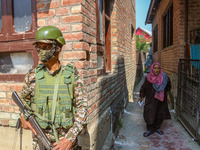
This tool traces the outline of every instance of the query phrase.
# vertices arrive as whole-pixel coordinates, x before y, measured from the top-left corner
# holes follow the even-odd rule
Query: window
[[[153,31],[153,52],[157,52],[158,50],[158,26],[157,24]]]
[[[104,3],[103,1],[105,0],[96,0],[97,9],[96,10],[96,19],[97,33],[97,42],[100,43],[102,42],[103,38],[103,30],[104,18],[103,20],[104,16]]]
[[[23,81],[24,76],[28,69],[36,66],[38,59],[36,58],[37,54],[34,50],[34,46],[32,44],[35,38],[36,28],[36,0],[0,0],[0,80],[3,81],[13,80],[14,81]]]
[[[11,74],[18,73],[26,73],[32,68],[33,64],[33,60],[31,54],[31,53],[22,52],[20,53],[2,53],[0,56],[0,72],[3,73],[7,73]]]
[[[169,9],[167,11],[163,18],[163,24],[164,22],[163,27],[163,48],[167,47],[173,44],[173,5],[171,5]]]
[[[29,1],[31,0],[0,0],[1,4],[0,11],[0,28],[1,26],[0,33],[0,41],[8,41],[21,39],[28,38],[34,38],[35,35],[33,33],[36,28],[34,12],[36,8],[35,9],[36,5],[35,0]]]
[[[113,0],[109,1],[101,0],[96,0],[97,9],[96,13],[97,23],[97,52],[97,59],[98,75],[101,75],[105,73],[106,72],[110,72],[111,70],[111,20],[110,18],[113,5],[114,1]]]

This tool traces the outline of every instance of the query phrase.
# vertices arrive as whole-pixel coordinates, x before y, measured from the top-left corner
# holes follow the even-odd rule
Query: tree
[[[139,51],[144,52],[148,52],[149,51],[150,43],[147,43],[146,39],[145,38],[141,36],[140,38],[139,35],[136,35],[136,49]]]

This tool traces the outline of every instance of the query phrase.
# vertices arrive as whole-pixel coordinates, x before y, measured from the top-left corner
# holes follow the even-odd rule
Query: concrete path
[[[119,132],[119,134],[112,149],[113,150],[200,150],[200,147],[197,142],[193,140],[191,136],[188,133],[182,126],[181,124],[174,119],[174,111],[170,110],[172,118],[171,120],[165,120],[162,125],[160,129],[164,131],[164,135],[159,135],[156,133],[148,137],[143,137],[143,132],[146,131],[146,125],[143,119],[143,107],[140,107],[137,103],[137,99],[139,95],[139,92],[140,88],[144,81],[144,77],[140,83],[139,83],[135,89],[134,96],[134,101],[130,101],[123,115],[122,119],[122,123],[123,125]]]

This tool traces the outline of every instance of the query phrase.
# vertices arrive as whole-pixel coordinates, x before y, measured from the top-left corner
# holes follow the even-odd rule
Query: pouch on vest
[[[58,88],[58,95],[56,103],[55,121],[56,127],[68,129],[69,127],[73,125],[73,106],[74,78],[74,72],[73,68],[66,66],[64,70],[60,70],[63,71],[59,73],[62,73]],[[43,129],[50,128],[51,128],[51,124],[49,124],[47,120],[51,121],[52,109],[52,102],[54,90],[54,86],[56,77],[54,76],[49,75],[45,69],[41,69],[38,71],[37,69],[36,74],[36,84],[35,89],[34,102],[33,106],[36,105],[36,114],[38,113],[39,114],[36,118],[38,122]]]

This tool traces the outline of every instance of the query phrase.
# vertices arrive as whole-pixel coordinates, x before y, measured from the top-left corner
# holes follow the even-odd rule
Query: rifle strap
[[[62,73],[62,67],[59,74],[58,72],[58,75],[56,79],[56,81],[54,87],[53,101],[52,104],[52,114],[51,121],[53,124],[52,125],[55,138],[57,143],[58,143],[58,137],[54,122],[56,110],[56,105],[58,94],[58,89],[60,80]]]

